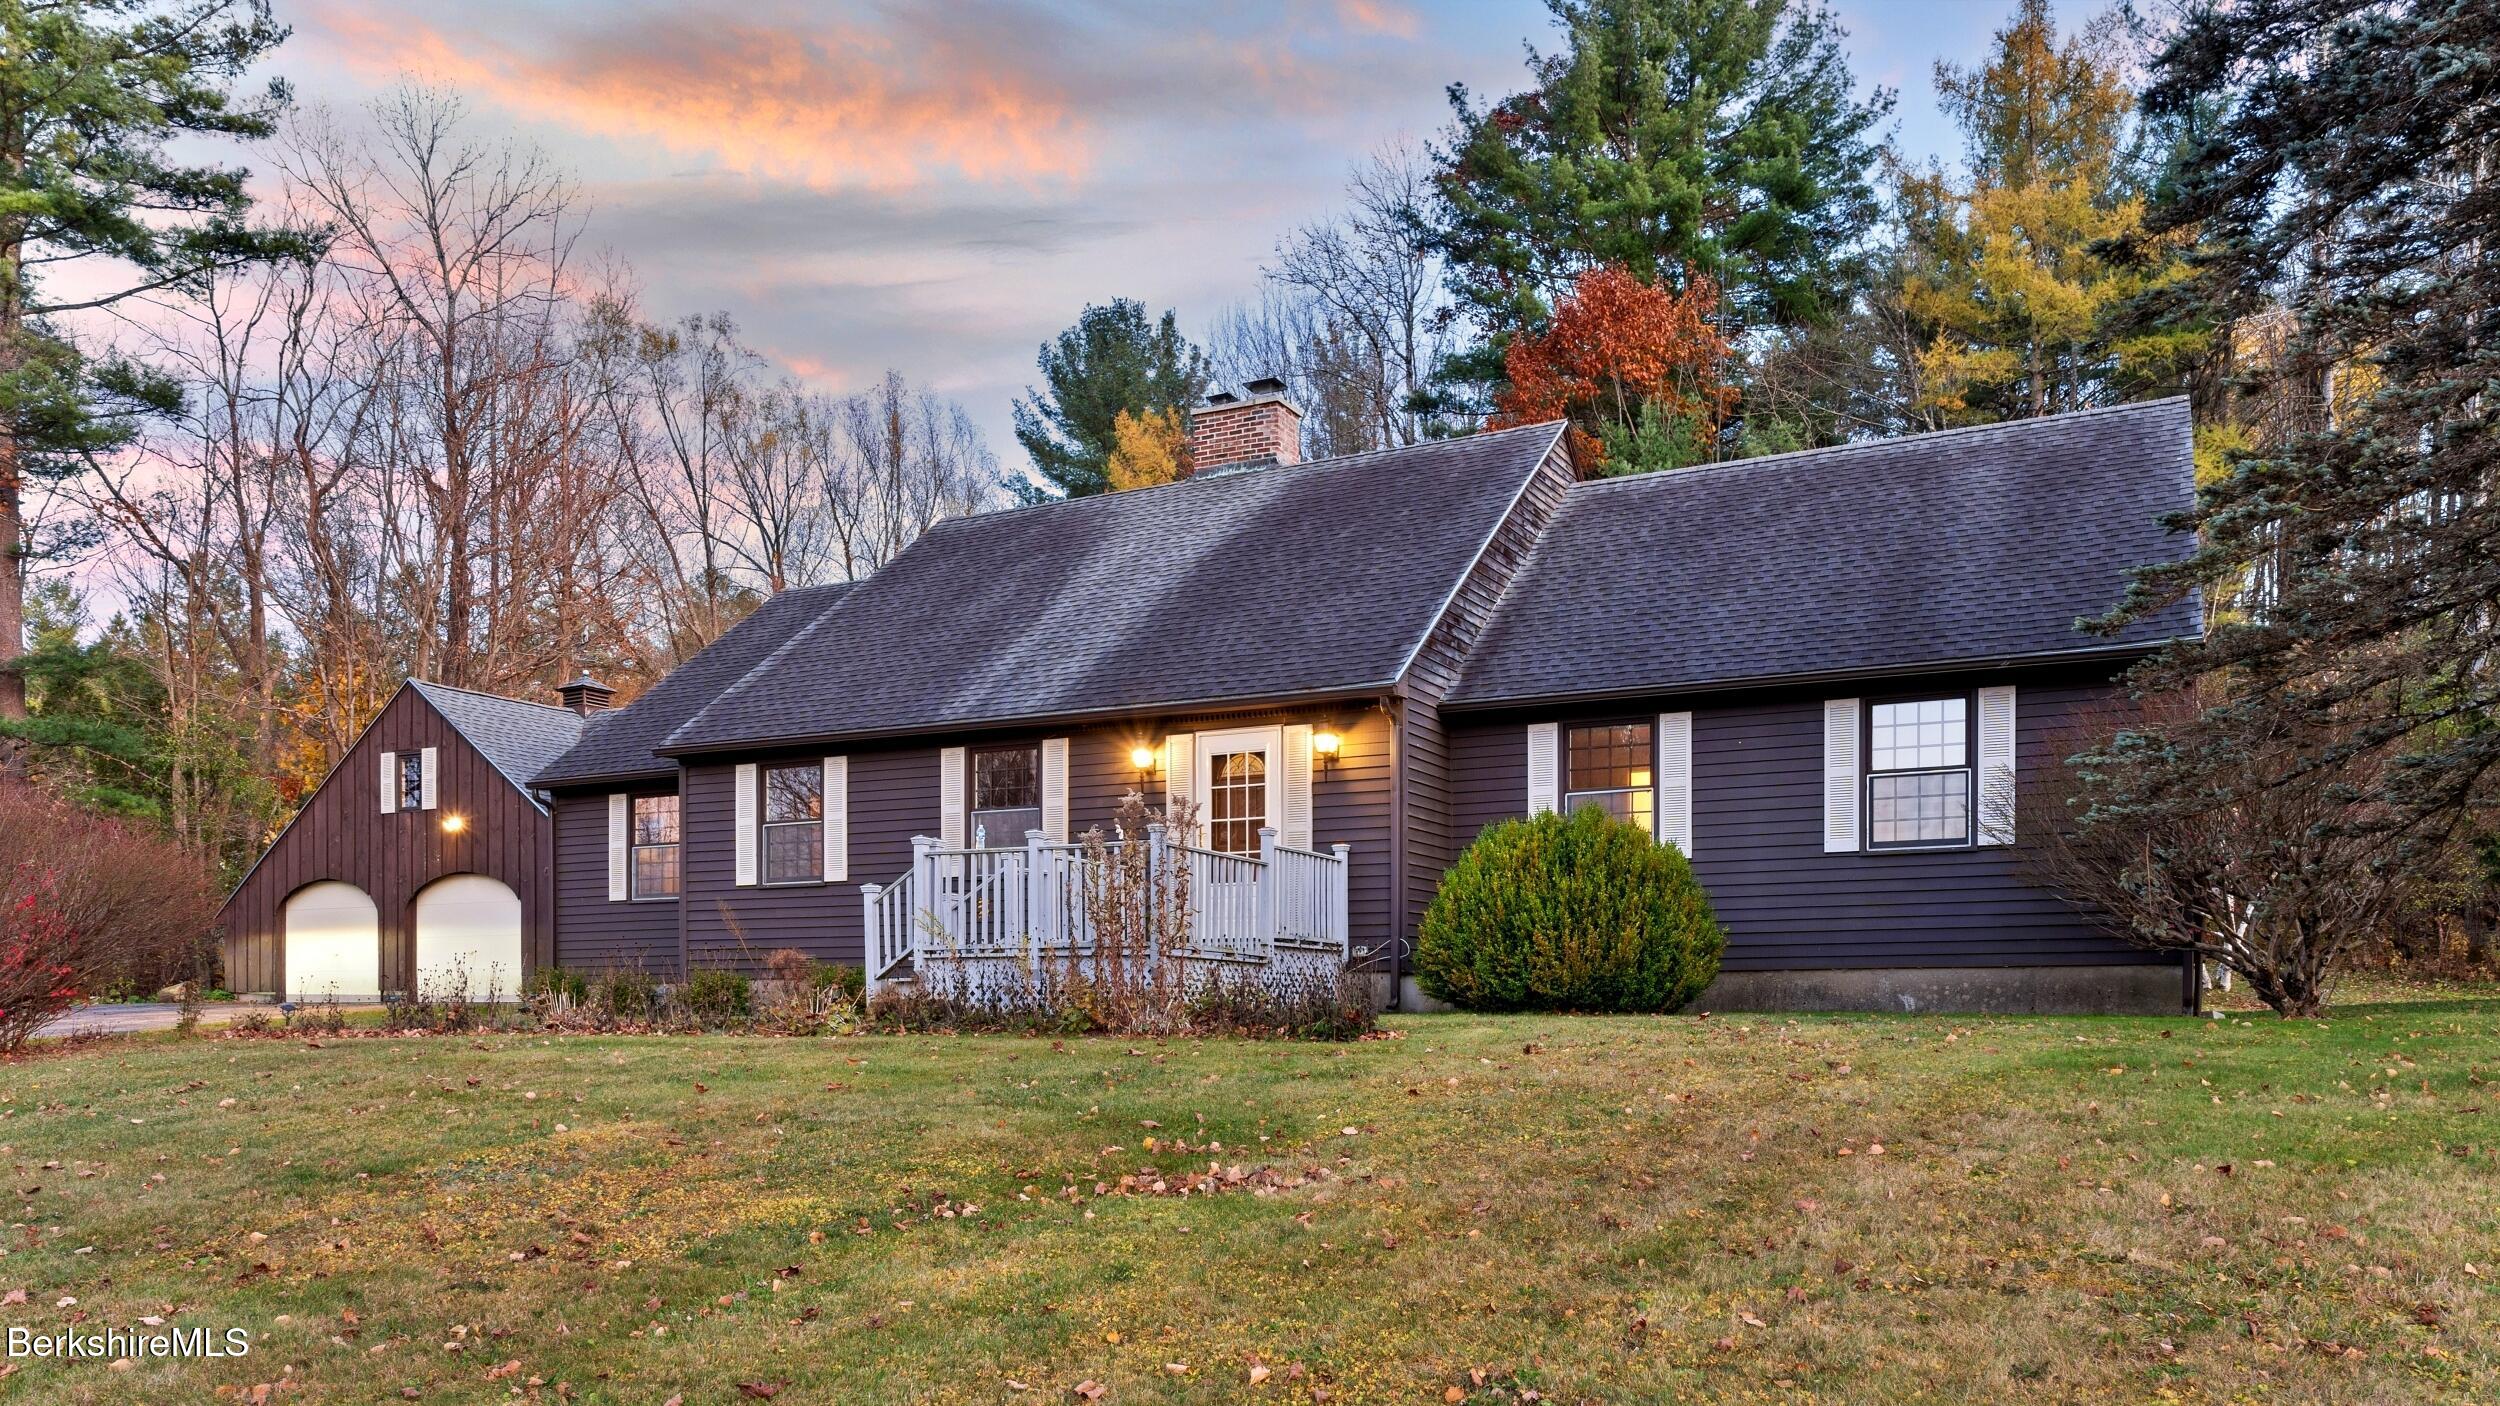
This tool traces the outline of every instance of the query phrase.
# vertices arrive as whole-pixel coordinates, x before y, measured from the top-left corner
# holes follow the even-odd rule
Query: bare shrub
[[[2301,766],[2299,759],[2319,755],[2322,738],[2284,736],[2281,723],[2231,739],[2197,738],[2193,767],[2178,765],[2184,732],[2204,724],[2192,700],[2170,696],[2099,716],[2069,736],[2018,811],[2025,862],[2036,877],[2137,945],[2219,963],[2240,976],[2263,1003],[2286,1017],[2318,1015],[2344,961],[2401,910],[2417,877],[2415,843],[2370,796],[2389,759],[2384,749],[2344,748],[2335,767]]]
[[[79,810],[22,782],[0,781],[0,939],[0,1052],[11,1051],[70,1005],[114,989],[147,993],[178,980],[203,984],[215,951],[211,931],[219,894],[207,867],[168,839],[130,824]]]

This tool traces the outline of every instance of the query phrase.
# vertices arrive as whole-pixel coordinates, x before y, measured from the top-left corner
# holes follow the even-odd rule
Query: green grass
[[[740,1382],[779,1387],[778,1402],[1063,1401],[1091,1381],[1115,1401],[1520,1401],[2182,1400],[2237,1401],[2489,1400],[2500,1393],[2500,1108],[2500,1002],[2358,1007],[2329,1021],[1712,1017],[1708,1019],[1400,1018],[1390,1038],[1345,1046],[991,1038],[351,1038],[304,1042],[165,1036],[88,1045],[0,1067],[0,1150],[13,1172],[0,1327],[240,1326],[256,1334],[249,1358],[211,1363],[19,1363],[0,1394],[50,1402],[190,1400],[270,1382],[279,1401],[745,1401]],[[1170,1194],[1212,1163],[1244,1177],[1215,1194]]]

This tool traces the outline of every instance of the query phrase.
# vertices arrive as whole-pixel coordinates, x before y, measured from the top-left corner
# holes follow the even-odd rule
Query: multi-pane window
[[[1023,845],[1028,831],[1042,828],[1039,773],[1039,747],[1033,746],[974,749],[971,755],[971,842],[975,848],[1009,848]]]
[[[1969,706],[1965,696],[1876,703],[1869,711],[1868,754],[1868,841],[1873,848],[1955,845],[1971,842],[1972,774],[1969,765]]]
[[[631,866],[633,894],[637,899],[676,896],[680,890],[680,858],[679,799],[676,795],[634,797],[632,803],[631,844]]]
[[[1208,831],[1212,850],[1248,856],[1259,852],[1259,831],[1270,823],[1267,811],[1267,756],[1263,750],[1220,751],[1211,757],[1208,778]]]
[[[762,833],[762,878],[765,883],[808,882],[822,877],[823,772],[821,764],[768,767],[763,772],[761,829]]]
[[[1563,809],[1567,816],[1585,806],[1594,805],[1655,834],[1654,808],[1653,745],[1651,724],[1643,722],[1574,727],[1567,733],[1566,780]]]
[[[418,810],[424,807],[424,778],[423,753],[419,751],[401,752],[397,757],[399,793],[398,810]]]

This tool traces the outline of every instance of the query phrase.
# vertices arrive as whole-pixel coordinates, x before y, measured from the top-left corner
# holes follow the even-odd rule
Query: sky
[[[1543,5],[1515,0],[1282,0],[1254,5],[1179,6],[1145,0],[805,4],[784,0],[278,0],[295,34],[271,61],[305,103],[348,112],[406,80],[451,86],[466,98],[477,137],[534,145],[578,173],[592,251],[631,267],[653,319],[727,311],[752,345],[811,386],[837,393],[870,384],[890,367],[965,404],[1006,467],[1022,462],[1010,434],[1010,401],[1035,379],[1035,349],[1090,303],[1122,296],[1178,311],[1184,329],[1200,336],[1225,306],[1251,297],[1279,239],[1337,209],[1348,167],[1385,143],[1431,141],[1447,123],[1449,83],[1492,97],[1522,85],[1525,47],[1555,48],[1556,32]],[[1906,154],[1953,156],[1959,143],[1932,100],[1933,62],[1978,60],[2012,0],[1838,0],[1859,84],[1898,92],[1895,136]],[[2058,6],[2067,24],[2087,13],[2071,0]]]

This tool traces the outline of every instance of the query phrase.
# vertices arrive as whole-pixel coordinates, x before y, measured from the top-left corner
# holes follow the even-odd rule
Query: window
[[[762,835],[762,881],[767,884],[818,881],[822,875],[823,771],[821,763],[768,767],[763,772],[761,831]]]
[[[971,844],[977,848],[1008,848],[1024,846],[1028,831],[1042,828],[1039,749],[1036,745],[979,749],[971,753],[972,807],[970,817]]]
[[[1211,848],[1221,852],[1250,855],[1259,853],[1259,831],[1269,824],[1267,809],[1267,754],[1262,750],[1217,751],[1209,758],[1207,822]]]
[[[634,797],[632,802],[631,853],[632,892],[635,898],[673,897],[680,892],[679,797],[669,795]]]
[[[397,761],[399,776],[399,800],[396,808],[402,810],[419,810],[424,808],[424,760],[422,751],[409,751],[398,754]]]
[[[1642,722],[1569,728],[1563,814],[1568,815],[1591,804],[1655,834],[1652,725]]]
[[[1870,847],[1897,848],[1965,845],[1971,842],[1972,794],[1970,712],[1966,696],[1875,703],[1869,711],[1867,791]]]

